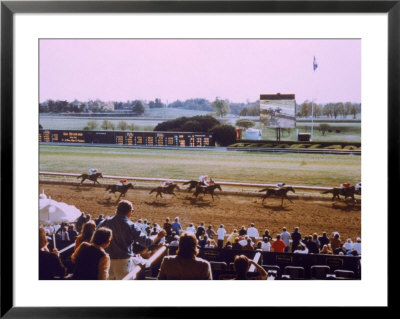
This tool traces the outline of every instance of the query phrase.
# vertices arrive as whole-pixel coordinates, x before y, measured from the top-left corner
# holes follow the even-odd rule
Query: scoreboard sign
[[[265,126],[272,128],[295,128],[296,124],[295,111],[296,107],[295,94],[281,94],[268,94],[260,95],[260,122],[265,124]]]
[[[114,144],[121,145],[144,146],[157,146],[162,147],[166,146],[175,147],[204,147],[215,146],[212,134],[207,133],[181,132],[137,132],[115,131],[88,131],[66,130],[39,130],[39,143],[74,143],[97,144]]]

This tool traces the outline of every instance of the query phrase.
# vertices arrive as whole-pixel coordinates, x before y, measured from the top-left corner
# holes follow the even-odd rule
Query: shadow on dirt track
[[[144,203],[147,205],[155,207],[166,207],[171,206],[167,203],[161,202],[152,201],[154,202],[149,202],[145,201]]]

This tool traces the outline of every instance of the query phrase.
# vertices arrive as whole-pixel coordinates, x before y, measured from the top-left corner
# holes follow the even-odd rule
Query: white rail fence
[[[182,183],[190,181],[186,179],[177,179],[157,178],[137,177],[125,176],[121,176],[103,175],[103,179],[107,180],[106,184],[110,184],[116,180],[125,179],[135,181],[150,183],[157,183],[165,181],[172,181],[176,183]],[[58,181],[71,182],[73,177],[77,178],[82,174],[74,173],[69,173],[49,172],[39,171],[40,181]],[[255,188],[259,188],[276,187],[276,184],[245,183],[230,182],[222,181],[214,181],[223,186],[237,187]],[[333,188],[331,187],[305,186],[302,185],[289,185],[296,189],[294,190],[315,191],[323,191],[328,190]]]

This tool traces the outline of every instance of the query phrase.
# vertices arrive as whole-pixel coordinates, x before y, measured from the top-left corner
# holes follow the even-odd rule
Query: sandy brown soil
[[[242,225],[249,227],[250,223],[254,222],[257,229],[262,233],[267,227],[273,236],[282,231],[282,227],[286,226],[290,233],[295,226],[299,226],[302,235],[317,233],[338,231],[344,241],[349,236],[354,242],[357,236],[361,236],[361,213],[360,206],[338,201],[333,202],[325,199],[293,199],[293,203],[285,201],[283,207],[280,206],[280,199],[268,199],[262,204],[262,194],[258,196],[219,195],[213,202],[209,194],[194,200],[191,193],[182,190],[177,192],[177,198],[170,195],[164,195],[156,199],[155,193],[149,195],[149,190],[136,188],[127,192],[126,198],[134,203],[135,210],[132,221],[141,218],[158,223],[162,226],[166,217],[174,218],[179,215],[184,230],[192,222],[196,226],[203,221],[207,227],[211,223],[216,230],[222,222],[228,233]],[[95,219],[101,212],[106,216],[112,216],[115,212],[117,196],[107,194],[104,187],[95,187],[88,185],[77,186],[73,185],[42,183],[39,188],[40,192],[44,190],[52,199],[74,205],[84,213],[90,213]]]

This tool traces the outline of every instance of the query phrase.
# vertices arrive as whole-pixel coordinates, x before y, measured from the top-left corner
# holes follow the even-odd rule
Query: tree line
[[[164,103],[161,99],[157,98],[153,101],[147,101],[135,100],[123,102],[106,102],[99,100],[91,100],[84,102],[75,100],[71,102],[64,100],[48,100],[39,104],[39,113],[102,113],[118,111],[123,111],[132,112],[140,116],[144,114],[146,109],[161,108],[175,108],[206,111],[215,111],[216,116],[222,117],[228,114],[232,114],[242,116],[260,116],[260,105],[259,101],[242,103],[233,103],[226,99],[221,99],[217,97],[213,102],[203,98],[189,99],[183,101],[177,100],[168,104]],[[297,104],[295,113],[297,117],[310,117],[312,114],[315,119],[323,116],[335,119],[352,115],[354,119],[361,113],[361,103],[342,102],[321,104],[311,102],[307,100],[301,104]]]

